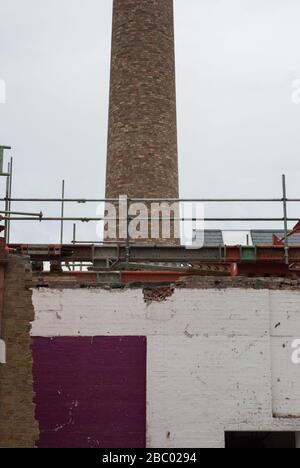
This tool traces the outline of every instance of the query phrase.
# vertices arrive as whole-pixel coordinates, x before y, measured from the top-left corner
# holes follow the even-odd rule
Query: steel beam
[[[285,263],[285,255],[284,246],[258,246],[254,249],[249,247],[233,246],[205,247],[197,250],[174,246],[142,246],[132,245],[130,251],[130,261],[137,263],[153,263],[157,262],[164,263],[188,263],[193,264],[210,263]],[[70,244],[60,245],[51,245],[35,244],[31,245],[15,244],[8,246],[17,253],[22,253],[30,256],[32,260],[41,261],[48,261],[55,257],[62,261],[94,262],[95,266],[104,262],[117,260],[121,262],[126,261],[126,245],[105,245],[101,246],[89,245],[74,245]],[[300,246],[290,246],[289,258],[291,263],[300,263]]]

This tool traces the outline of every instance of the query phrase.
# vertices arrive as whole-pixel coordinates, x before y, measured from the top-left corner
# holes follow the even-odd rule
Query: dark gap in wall
[[[275,448],[281,448],[296,449],[296,434],[293,432],[225,432],[225,447],[230,449],[237,448],[260,448],[264,449]]]

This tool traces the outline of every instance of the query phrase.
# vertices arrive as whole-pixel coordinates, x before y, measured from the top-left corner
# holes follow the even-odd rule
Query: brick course
[[[120,194],[133,198],[179,198],[178,177],[175,69],[173,0],[114,0],[112,43],[109,121],[106,187],[106,198],[118,198]]]
[[[34,447],[38,436],[38,425],[35,419],[35,410],[33,389],[31,343],[30,332],[31,326],[30,322],[34,320],[34,312],[31,298],[32,292],[26,288],[26,276],[24,259],[11,256],[5,272],[4,293],[4,311],[2,319],[1,338],[6,342],[7,360],[6,365],[0,364],[0,447],[19,448]]]
[[[114,0],[110,97],[107,176],[106,193],[108,198],[117,197],[121,194],[127,194],[132,197],[159,197],[174,198],[178,197],[178,177],[175,76],[173,6],[173,0]]]

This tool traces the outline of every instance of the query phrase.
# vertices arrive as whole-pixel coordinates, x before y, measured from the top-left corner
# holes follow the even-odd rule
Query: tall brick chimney
[[[106,191],[106,198],[116,198],[120,195],[126,195],[131,198],[179,198],[178,175],[175,70],[173,0],[114,0],[113,15],[110,95]]]

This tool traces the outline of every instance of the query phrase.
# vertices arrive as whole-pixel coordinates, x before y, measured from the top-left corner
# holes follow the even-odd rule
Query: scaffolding
[[[96,203],[101,203],[105,206],[108,202],[116,204],[120,199],[92,198],[66,198],[66,182],[62,180],[61,196],[57,198],[17,198],[12,196],[13,186],[13,157],[9,161],[6,172],[3,172],[3,154],[5,150],[10,150],[10,147],[0,146],[0,162],[1,176],[6,178],[5,196],[0,199],[4,204],[4,210],[0,212],[1,218],[4,222],[4,234],[7,245],[11,244],[11,222],[60,222],[60,228],[58,245],[64,246],[64,227],[66,222],[73,222],[73,237],[66,244],[74,245],[107,245],[111,244],[126,248],[126,263],[130,261],[132,247],[138,243],[130,238],[128,226],[132,219],[128,210],[129,204],[140,202],[151,203],[175,203],[181,204],[189,203],[222,204],[240,203],[238,204],[257,203],[278,204],[282,205],[282,217],[205,217],[201,220],[196,217],[187,217],[181,216],[171,219],[180,223],[189,222],[196,223],[200,221],[207,223],[215,222],[220,223],[258,223],[262,222],[282,224],[282,229],[284,236],[280,239],[274,239],[274,244],[284,248],[284,261],[287,266],[290,262],[289,254],[290,250],[288,239],[291,234],[300,232],[299,218],[288,217],[288,205],[292,203],[300,203],[300,198],[288,198],[287,194],[286,177],[282,175],[282,195],[277,198],[183,198],[176,199],[158,198],[146,198],[142,199],[132,198],[127,199],[126,217],[121,219],[126,222],[127,237],[125,239],[108,241],[104,240],[79,240],[77,236],[77,223],[89,223],[109,220],[105,215],[84,217],[76,216],[65,216],[65,210],[66,204],[75,204],[84,205]],[[60,216],[47,216],[41,211],[36,213],[32,212],[12,211],[12,203],[56,203],[60,205]],[[245,232],[249,229],[237,229],[233,227],[227,231]],[[294,229],[289,230],[289,223],[297,223]],[[165,218],[151,218],[151,221],[163,221]],[[139,217],[140,221],[149,219]]]

